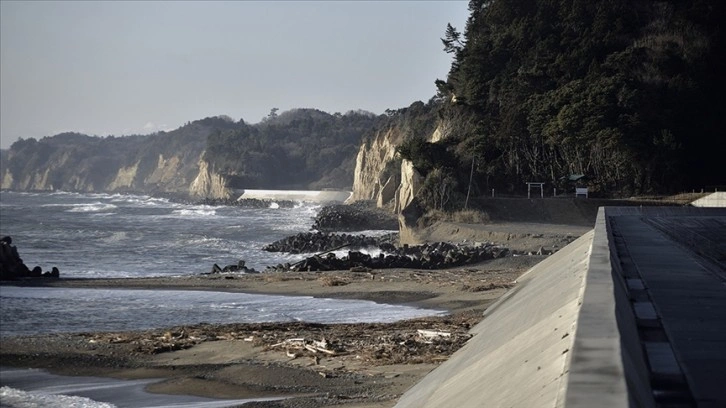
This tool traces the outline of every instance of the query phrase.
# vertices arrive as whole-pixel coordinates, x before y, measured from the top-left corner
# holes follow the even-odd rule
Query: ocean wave
[[[164,198],[160,198],[143,195],[113,195],[111,201],[113,202],[122,203],[128,206],[133,207],[149,207],[168,206],[171,204],[169,200]]]
[[[216,215],[216,209],[197,208],[199,209],[180,209],[172,211],[172,215],[175,215],[187,217],[210,217]]]
[[[115,408],[115,405],[97,401],[88,398],[58,394],[48,394],[40,392],[29,392],[20,390],[6,386],[0,387],[0,405],[15,408],[27,408],[31,407],[38,408],[64,407],[75,408]]]
[[[98,202],[93,203],[81,204],[73,204],[72,208],[66,211],[69,212],[101,212],[113,210],[119,207],[113,204]]]

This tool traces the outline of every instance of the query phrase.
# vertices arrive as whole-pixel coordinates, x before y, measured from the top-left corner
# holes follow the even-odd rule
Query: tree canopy
[[[724,182],[719,157],[726,114],[726,75],[724,29],[726,3],[719,0],[669,1],[633,0],[595,0],[591,1],[555,0],[470,0],[470,14],[463,35],[449,24],[442,39],[444,50],[454,56],[447,80],[437,80],[442,116],[466,116],[452,133],[456,146],[448,146],[462,164],[477,160],[475,182],[480,189],[518,190],[525,181],[545,181],[558,187],[569,174],[586,174],[592,189],[606,196],[682,190]]]

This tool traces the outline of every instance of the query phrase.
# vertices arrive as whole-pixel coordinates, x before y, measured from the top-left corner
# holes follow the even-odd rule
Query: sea
[[[269,253],[261,249],[264,245],[294,234],[309,231],[321,204],[301,201],[291,208],[271,202],[268,208],[252,208],[185,204],[147,195],[52,192],[37,193],[2,191],[0,195],[0,236],[10,236],[25,264],[31,269],[37,265],[45,271],[58,267],[61,277],[78,279],[101,278],[176,277],[211,272],[213,265],[236,265],[242,259],[247,267],[263,273],[267,266],[297,262],[310,254]],[[357,300],[325,299],[306,296],[275,296],[215,291],[23,287],[0,285],[0,339],[13,336],[75,332],[139,330],[202,323],[278,322],[301,321],[324,323],[389,322],[418,317],[445,314],[443,311]],[[144,405],[128,404],[128,389],[118,396],[107,391],[143,385],[89,380],[76,387],[64,385],[37,386],[40,377],[47,380],[49,373],[2,368],[0,372],[0,405],[18,407],[74,406],[88,408],[115,406],[185,406],[231,406],[240,402],[210,401],[165,401]],[[383,235],[392,231],[362,231],[367,235]],[[107,400],[95,400],[93,395],[100,395]]]

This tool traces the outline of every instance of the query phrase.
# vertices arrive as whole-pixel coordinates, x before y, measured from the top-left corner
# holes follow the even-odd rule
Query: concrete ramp
[[[238,200],[249,199],[272,200],[284,200],[310,202],[322,203],[333,202],[345,202],[352,194],[352,192],[339,190],[272,190],[252,189],[236,190],[239,195]]]
[[[578,316],[582,300],[594,232],[590,231],[521,276],[516,287],[487,309],[484,319],[471,330],[476,335],[461,349],[402,396],[396,407],[422,408],[427,407],[556,407],[565,405],[568,372]]]
[[[726,207],[726,192],[715,192],[708,195],[691,203],[692,206],[701,207],[719,207],[723,208]]]

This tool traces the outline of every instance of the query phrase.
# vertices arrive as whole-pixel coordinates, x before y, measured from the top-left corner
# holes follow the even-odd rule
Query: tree
[[[452,53],[456,55],[463,49],[464,45],[461,40],[461,34],[448,22],[445,34],[445,38],[440,39],[444,45],[444,51],[448,53]]]

